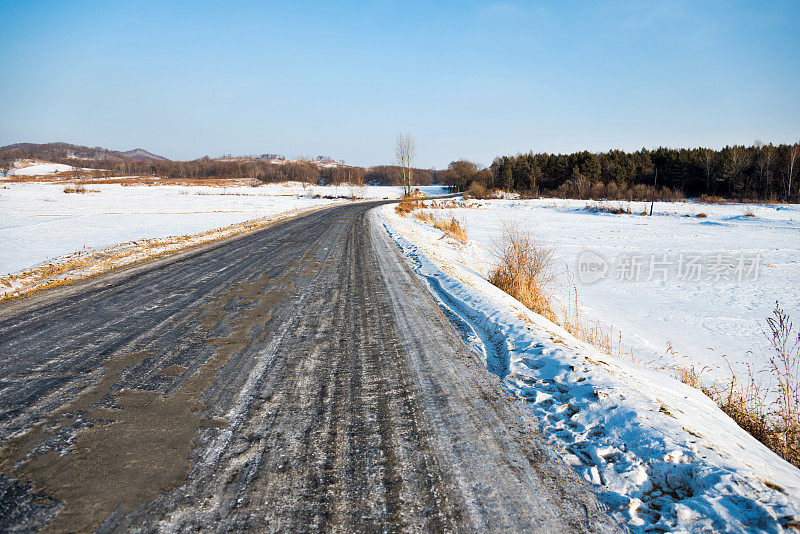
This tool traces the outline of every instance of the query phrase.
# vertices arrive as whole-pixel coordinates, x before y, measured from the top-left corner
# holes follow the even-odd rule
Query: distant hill
[[[138,148],[120,153],[130,158],[142,161],[169,161],[169,159],[165,157],[152,153],[144,149],[139,148]]]
[[[100,147],[90,147],[60,142],[39,144],[35,143],[17,143],[0,147],[0,151],[13,150],[21,152],[25,157],[50,161],[73,159],[95,160],[112,159],[124,159],[140,161],[169,161],[168,158],[154,154],[146,150],[139,148],[124,152],[111,150]]]

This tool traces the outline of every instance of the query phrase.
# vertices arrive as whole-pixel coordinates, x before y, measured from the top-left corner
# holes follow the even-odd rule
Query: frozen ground
[[[393,198],[402,194],[402,188],[373,186],[354,188],[347,186],[333,187],[304,187],[298,184],[273,184],[256,187],[150,186],[132,186],[92,184],[84,187],[98,192],[82,194],[64,194],[65,183],[17,183],[0,179],[0,275],[16,272],[80,250],[103,248],[130,241],[194,234],[259,218],[311,208],[345,200],[339,199],[313,198],[314,195],[335,197],[355,194],[363,198]],[[439,194],[441,187],[420,188],[428,194]]]
[[[748,363],[761,370],[767,345],[761,329],[777,301],[800,322],[800,205],[773,206],[745,204],[713,205],[694,203],[656,203],[653,218],[639,215],[647,206],[643,203],[604,202],[605,206],[630,208],[634,215],[587,212],[585,208],[599,203],[568,200],[478,201],[479,208],[452,211],[466,223],[473,247],[465,259],[485,273],[493,261],[493,246],[501,239],[504,225],[513,224],[530,229],[540,242],[554,247],[555,264],[560,280],[555,294],[562,304],[576,285],[583,314],[613,327],[615,334],[621,332],[625,350],[632,350],[640,361],[658,364],[696,364],[698,368],[707,367],[706,373],[728,373],[724,355],[739,372]],[[608,269],[602,279],[593,283],[582,283],[577,271],[579,255],[589,250],[605,260]],[[641,263],[639,279],[633,273],[635,263]],[[698,258],[696,269],[689,266],[691,258]]]
[[[430,226],[397,215],[389,205],[380,209],[379,219],[439,301],[441,306],[475,349],[484,355],[487,369],[500,377],[508,391],[526,403],[527,412],[550,441],[554,452],[597,487],[610,510],[635,531],[682,531],[781,532],[797,523],[800,516],[800,473],[740,428],[702,393],[670,377],[668,373],[656,371],[609,356],[578,340],[558,326],[524,308],[518,302],[487,282],[479,272],[487,256],[480,246],[460,246]],[[612,243],[624,230],[604,216],[575,214],[568,202],[554,208],[551,202],[520,203],[492,201],[493,211],[516,212],[518,220],[543,220],[541,228],[561,228],[563,236],[577,240],[579,232],[603,231],[592,243]],[[487,210],[457,210],[459,215],[470,222],[471,237],[486,246],[498,236],[499,216]],[[674,214],[638,223],[678,227],[684,219]],[[731,218],[729,206],[708,217],[718,223]],[[778,217],[777,227],[793,226],[789,217]],[[647,307],[649,298],[642,300],[639,311]],[[657,234],[655,227],[639,234]]]

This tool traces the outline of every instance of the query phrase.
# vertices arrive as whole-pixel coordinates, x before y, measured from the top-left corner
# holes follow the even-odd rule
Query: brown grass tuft
[[[570,299],[567,307],[564,311],[560,321],[555,321],[559,324],[566,330],[575,337],[594,346],[603,352],[610,355],[614,355],[614,346],[612,332],[611,328],[604,325],[598,321],[590,322],[582,317],[579,306],[577,287],[573,285],[573,291],[574,299]],[[621,357],[622,355],[622,345],[620,336],[619,351]]]
[[[694,217],[699,218],[706,218],[707,216],[707,214],[703,212],[699,213]]]
[[[416,210],[424,207],[421,196],[413,195],[403,195],[395,208],[396,212],[401,215],[406,215]]]
[[[621,203],[616,206],[605,205],[601,204],[597,204],[591,205],[587,204],[584,210],[594,213],[600,213],[600,212],[613,214],[617,215],[626,214],[631,214],[632,212],[629,204],[624,208]]]
[[[699,202],[713,204],[723,204],[728,202],[725,199],[719,196],[717,196],[702,194],[698,199]]]
[[[429,212],[415,212],[414,217],[422,222],[429,224],[442,231],[448,236],[455,240],[465,245],[468,241],[468,235],[464,223],[451,214],[449,219],[441,219],[437,217]]]
[[[464,244],[468,243],[468,236],[463,224],[458,219],[451,215],[449,219],[436,219],[433,223],[434,227],[438,228],[451,238]]]
[[[741,427],[784,459],[800,468],[800,332],[795,331],[790,318],[777,303],[772,315],[766,320],[767,330],[763,333],[771,345],[767,368],[757,374],[749,367],[746,374],[738,374],[729,368],[730,376],[725,380],[717,380],[709,385],[701,379],[702,369],[699,373],[692,367],[677,367],[674,373],[681,381],[702,391],[719,405],[721,409]],[[769,377],[766,382],[756,375]]]
[[[496,267],[489,273],[488,281],[515,298],[528,308],[552,321],[557,322],[548,288],[553,284],[554,276],[552,268],[553,249],[537,245],[530,232],[513,226],[507,226],[504,231],[503,241],[497,248],[495,253],[498,259]]]
[[[575,337],[610,355],[615,356],[627,361],[636,362],[636,358],[632,351],[625,351],[620,333],[618,341],[615,346],[612,328],[598,321],[590,322],[581,315],[578,300],[577,287],[573,286],[574,290],[574,301],[571,297],[567,306],[562,312],[560,318],[554,311],[549,289],[555,278],[552,268],[553,249],[537,245],[529,232],[511,226],[505,229],[503,242],[498,246],[495,254],[498,258],[498,265],[489,273],[488,281],[518,300],[528,308],[562,327]]]
[[[90,192],[85,187],[81,185],[79,185],[72,187],[73,186],[68,186],[64,188],[63,192],[66,193],[71,193],[84,194]]]

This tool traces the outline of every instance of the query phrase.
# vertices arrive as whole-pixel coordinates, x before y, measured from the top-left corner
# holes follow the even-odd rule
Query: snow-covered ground
[[[9,176],[44,176],[73,170],[73,167],[64,164],[43,162],[37,162],[14,169],[9,172]]]
[[[607,216],[574,213],[575,203],[495,201],[491,210],[457,210],[479,244],[459,245],[429,225],[396,215],[391,205],[379,209],[379,222],[384,226],[470,344],[484,355],[487,369],[500,377],[505,388],[523,401],[555,453],[597,488],[610,510],[635,531],[685,531],[780,532],[800,519],[800,471],[774,454],[739,427],[702,393],[672,378],[668,374],[610,356],[572,337],[567,331],[530,311],[485,280],[482,274],[488,257],[484,248],[499,237],[501,216],[495,212],[516,213],[515,219],[533,223],[541,236],[548,227],[553,242],[557,235],[573,240],[576,251],[589,239],[591,245],[625,247],[626,236],[640,236],[630,246],[647,244],[650,237],[672,238],[682,225],[698,224],[678,215],[666,215],[648,220],[615,220]],[[721,226],[738,224],[729,211],[742,208],[683,205],[671,209],[702,210]],[[790,216],[774,215],[773,222],[779,233],[794,226]],[[646,297],[630,313],[644,315],[653,300],[644,288]],[[688,232],[702,247],[714,242],[703,238],[703,226]],[[629,234],[626,225],[646,225]],[[603,254],[614,254],[614,249],[599,248]],[[766,241],[761,241],[758,249],[766,251]],[[613,307],[615,293],[606,296]],[[679,309],[691,317],[691,309]]]
[[[600,203],[574,200],[472,201],[481,206],[476,209],[459,209],[452,212],[466,224],[470,240],[476,245],[469,253],[469,260],[485,273],[494,261],[493,248],[502,238],[504,225],[516,225],[529,229],[540,243],[554,247],[554,264],[560,278],[555,293],[562,306],[576,285],[583,315],[613,327],[615,340],[621,331],[625,351],[632,350],[638,360],[656,365],[694,364],[711,376],[728,374],[726,359],[739,372],[749,363],[757,371],[763,368],[768,344],[761,330],[777,299],[785,310],[800,320],[800,205],[656,203],[653,218],[639,215],[648,207],[645,203],[605,202],[604,206],[630,208],[633,214],[592,213],[584,208]],[[578,272],[578,258],[594,258],[587,251],[597,255],[608,265],[603,279],[585,284]]]
[[[101,248],[135,240],[195,234],[259,218],[303,210],[345,200],[334,198],[313,198],[356,195],[362,198],[396,198],[402,194],[402,187],[367,186],[362,188],[303,186],[299,184],[270,184],[257,187],[155,186],[132,186],[92,184],[84,186],[93,192],[82,194],[64,194],[65,184],[12,182],[0,180],[0,275],[16,272],[80,250]],[[421,189],[428,195],[439,194],[443,188],[434,186]]]

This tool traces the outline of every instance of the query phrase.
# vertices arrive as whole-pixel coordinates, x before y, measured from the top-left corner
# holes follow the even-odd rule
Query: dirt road
[[[202,531],[605,531],[616,530],[589,489],[545,450],[535,429],[525,427],[476,354],[472,354],[369,214],[372,203],[334,207],[284,222],[234,241],[0,307],[0,530],[90,531],[99,530]]]

